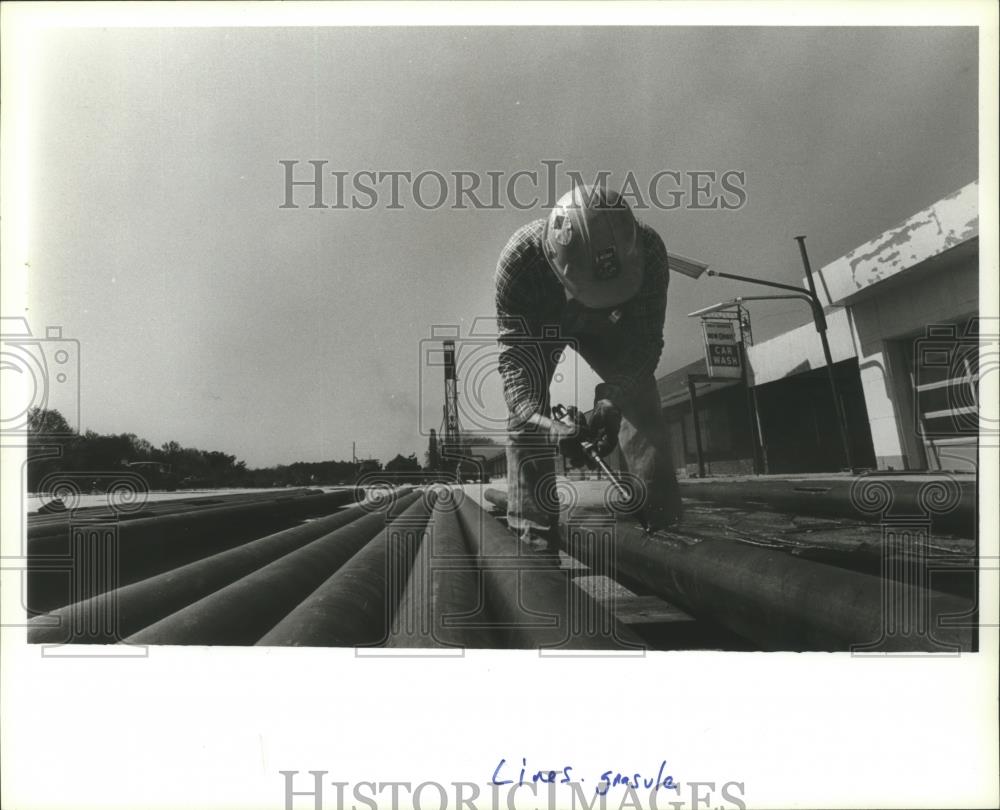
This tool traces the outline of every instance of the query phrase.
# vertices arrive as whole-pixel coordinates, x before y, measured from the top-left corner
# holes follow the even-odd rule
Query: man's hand
[[[589,431],[595,437],[595,449],[602,458],[611,453],[617,446],[622,417],[620,409],[608,399],[598,399],[591,414],[587,427]]]
[[[573,421],[573,427],[560,421],[556,422],[572,431],[559,439],[559,449],[571,466],[578,468],[586,466],[592,468],[596,466],[583,450],[581,440],[589,434],[586,417],[574,406],[568,406],[567,411],[569,420]]]
[[[580,441],[581,436],[586,427],[584,418],[573,408],[572,413],[574,424],[567,424],[559,420],[548,417],[538,413],[532,415],[526,422],[546,432],[572,466],[581,467],[588,464],[588,460],[582,448]]]

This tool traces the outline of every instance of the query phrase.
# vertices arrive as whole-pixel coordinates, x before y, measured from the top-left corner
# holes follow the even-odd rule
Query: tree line
[[[248,468],[245,462],[230,454],[185,447],[175,441],[166,442],[158,447],[133,433],[101,434],[88,430],[83,433],[73,432],[66,420],[58,410],[35,408],[28,413],[28,446],[27,487],[29,492],[36,492],[41,482],[52,473],[69,473],[84,490],[102,487],[102,474],[127,470],[142,476],[150,489],[175,489],[241,487],[263,488],[274,487],[352,484],[374,473],[387,473],[389,477],[436,471],[430,464],[423,468],[415,454],[398,454],[384,465],[377,459],[302,462],[259,468]],[[477,443],[494,444],[488,438]],[[88,481],[88,473],[94,473],[93,481]]]

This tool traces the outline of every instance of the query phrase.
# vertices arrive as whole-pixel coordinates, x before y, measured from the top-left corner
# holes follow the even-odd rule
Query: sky
[[[488,337],[469,335],[477,319],[493,317],[493,275],[499,253],[517,226],[545,214],[544,199],[529,210],[424,209],[402,192],[402,210],[389,210],[384,194],[372,210],[310,209],[311,193],[296,190],[297,209],[285,208],[284,161],[298,161],[298,177],[309,176],[309,160],[325,160],[328,172],[476,172],[545,171],[542,160],[559,161],[556,194],[570,189],[569,170],[588,178],[607,170],[613,187],[630,172],[644,185],[659,171],[743,172],[746,202],[736,210],[649,209],[636,213],[662,235],[669,251],[702,260],[715,269],[799,284],[803,274],[794,235],[805,234],[813,266],[820,267],[977,177],[977,38],[970,28],[460,28],[255,28],[53,29],[40,34],[29,78],[29,322],[36,335],[52,324],[80,343],[80,427],[235,454],[251,466],[350,458],[354,441],[359,455],[387,460],[397,453],[424,455],[427,428],[440,426],[443,397],[441,370],[426,363],[434,327],[457,327],[470,363],[459,369],[468,422],[496,423],[503,410]],[[751,290],[735,281],[671,278],[661,375],[701,356],[700,327],[685,313]],[[787,301],[752,306],[753,336],[759,341],[809,319],[805,309]],[[572,356],[554,398],[589,403],[596,377]]]

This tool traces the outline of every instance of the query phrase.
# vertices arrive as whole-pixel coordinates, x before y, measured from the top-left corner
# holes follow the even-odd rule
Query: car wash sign
[[[718,319],[702,319],[702,325],[705,344],[706,362],[709,376],[721,378],[742,378],[742,373],[740,354],[735,333],[735,321]]]

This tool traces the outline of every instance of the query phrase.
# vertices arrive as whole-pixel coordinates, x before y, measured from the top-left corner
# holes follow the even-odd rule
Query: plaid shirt
[[[557,342],[572,335],[572,326],[567,327],[567,317],[578,302],[568,302],[564,287],[550,268],[543,252],[542,242],[545,220],[539,219],[524,226],[514,233],[502,251],[496,270],[496,304],[500,346],[498,364],[510,413],[524,420],[540,409],[546,393],[530,383],[539,376],[523,347],[526,338],[536,339],[555,334]],[[667,254],[662,239],[653,229],[639,222],[639,234],[644,256],[644,278],[639,293],[623,305],[605,311],[610,315],[616,310],[621,314],[614,327],[622,340],[623,350],[613,373],[605,379],[605,394],[619,406],[631,396],[640,380],[654,373],[664,345],[663,336],[669,272]]]

